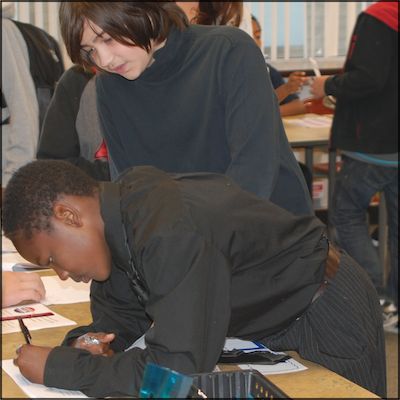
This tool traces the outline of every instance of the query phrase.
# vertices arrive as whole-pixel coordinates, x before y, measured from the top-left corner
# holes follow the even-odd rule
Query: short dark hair
[[[59,17],[61,32],[68,54],[73,62],[88,67],[95,66],[92,61],[82,54],[80,45],[82,38],[85,20],[89,20],[100,27],[103,31],[122,44],[132,46],[132,42],[149,53],[152,39],[158,44],[165,40],[173,26],[181,30],[189,25],[187,18],[181,8],[171,1],[147,2],[75,2],[65,1],[60,4]]]
[[[15,235],[22,233],[26,239],[31,238],[34,232],[51,231],[50,218],[53,214],[53,203],[63,195],[92,196],[98,191],[99,183],[77,167],[65,161],[57,160],[38,160],[25,165],[14,173],[7,186],[4,195],[2,207],[2,225],[5,236],[11,238]]]

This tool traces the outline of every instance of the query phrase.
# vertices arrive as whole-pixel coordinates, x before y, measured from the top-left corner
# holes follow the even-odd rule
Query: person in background
[[[330,95],[336,97],[336,108],[332,125],[331,146],[342,151],[342,167],[336,179],[333,196],[332,222],[336,230],[338,243],[367,271],[382,298],[385,326],[390,326],[398,322],[398,164],[398,2],[377,2],[370,6],[358,16],[344,66],[344,71],[340,74],[315,78],[310,90],[316,98]],[[384,193],[386,202],[389,237],[390,271],[386,290],[383,286],[383,269],[376,250],[372,244],[366,215],[371,199],[377,192]],[[395,304],[385,301],[385,296]]]
[[[42,281],[39,275],[35,273],[3,271],[1,276],[2,284],[2,308],[7,307],[21,303],[21,302],[30,300],[35,302],[39,302],[45,298],[45,289]]]
[[[2,80],[1,91],[5,107],[2,109],[2,193],[13,173],[21,166],[35,159],[39,130],[39,107],[34,84],[29,68],[29,58],[27,46],[19,29],[9,17],[13,15],[13,9],[14,5],[8,2],[9,8],[5,9],[2,3]]]
[[[12,173],[22,165],[34,159],[36,152],[39,135],[44,116],[58,80],[64,71],[64,67],[60,49],[56,40],[45,31],[31,24],[21,22],[11,19],[14,15],[15,7],[13,2],[3,2],[2,7],[2,81],[1,89],[2,101],[7,107],[2,108],[2,188],[6,185]],[[3,111],[7,111],[8,118],[4,118]]]
[[[281,117],[286,116],[299,114],[303,114],[307,112],[306,104],[302,101],[301,101],[296,93],[300,91],[304,84],[308,84],[308,79],[305,75],[305,71],[297,71],[290,73],[290,74],[286,83],[279,71],[269,64],[267,62],[267,67],[270,75],[271,81],[278,99]],[[252,35],[255,41],[261,50],[262,43],[261,38],[262,32],[261,25],[254,15],[251,16],[252,22]]]
[[[312,203],[306,184],[286,138],[275,97],[265,69],[265,63],[261,53],[250,36],[236,28],[190,25],[182,10],[173,2],[62,2],[60,8],[61,32],[72,62],[101,70],[96,79],[98,109],[103,133],[109,154],[119,174],[132,165],[153,165],[169,172],[218,172],[227,174],[244,189],[266,198],[297,214],[313,214]],[[122,19],[125,23],[114,23]]]
[[[78,65],[74,65],[65,72],[59,81],[45,117],[40,137],[37,154],[37,159],[60,159],[68,161],[81,168],[95,179],[102,180],[110,180],[110,166],[107,151],[102,137],[96,101],[95,78],[95,72],[84,68]]]
[[[191,24],[210,25],[225,25],[234,26],[239,28],[252,36],[251,14],[247,7],[245,7],[242,1],[232,2],[208,2],[199,1],[195,2],[175,2],[185,13],[188,19]]]
[[[386,397],[386,369],[384,335],[381,312],[376,290],[365,271],[350,257],[330,243],[326,237],[326,227],[314,216],[295,216],[265,199],[243,190],[225,175],[212,173],[169,174],[151,166],[141,166],[128,169],[114,182],[98,182],[70,163],[52,160],[39,160],[21,168],[12,178],[6,190],[3,209],[3,230],[24,259],[52,268],[62,280],[90,281],[92,324],[77,327],[68,333],[62,345],[54,347],[24,345],[18,349],[14,363],[31,382],[59,388],[81,390],[90,397],[137,396],[146,364],[150,362],[187,374],[213,371],[219,359],[226,337],[258,341],[275,351],[296,350],[303,358],[319,363],[382,397]],[[145,333],[146,348],[128,347]]]

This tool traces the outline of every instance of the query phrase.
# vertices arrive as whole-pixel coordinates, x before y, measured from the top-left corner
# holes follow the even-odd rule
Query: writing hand
[[[93,332],[89,332],[79,337],[73,342],[71,346],[74,347],[86,350],[93,354],[106,356],[110,356],[114,354],[113,350],[110,348],[110,344],[115,338],[115,334],[111,333],[98,332],[94,333]]]
[[[27,300],[33,300],[38,302],[45,297],[45,288],[39,275],[35,273],[17,272],[12,272],[8,271],[6,272],[2,272],[2,307],[7,307],[21,302]]]
[[[20,370],[21,374],[26,378],[33,383],[44,384],[44,371],[46,362],[49,354],[52,349],[51,347],[48,347],[29,345],[26,344],[19,347],[16,352],[17,355],[13,362]]]

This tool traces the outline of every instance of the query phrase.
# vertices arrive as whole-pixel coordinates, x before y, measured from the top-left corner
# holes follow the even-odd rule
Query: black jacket
[[[324,228],[317,218],[309,216],[296,217],[270,202],[243,191],[224,175],[198,173],[177,175],[170,175],[152,167],[136,167],[123,174],[117,183],[101,183],[101,211],[105,226],[106,238],[112,252],[113,264],[110,278],[104,282],[92,282],[91,295],[92,325],[72,330],[67,336],[64,344],[89,331],[100,331],[117,333],[112,348],[119,353],[111,357],[94,356],[83,350],[57,347],[51,351],[45,369],[44,384],[68,389],[78,389],[91,396],[138,394],[145,364],[154,362],[185,373],[209,371],[214,368],[227,336],[258,340],[284,329],[307,308],[322,279],[328,244],[320,238]],[[143,307],[132,286],[131,276],[138,277],[147,298]],[[143,350],[136,348],[122,352],[146,331],[147,348]],[[132,257],[137,270],[133,272],[129,262]],[[125,228],[131,256],[127,250],[124,230]]]
[[[333,121],[331,143],[332,147],[344,150],[380,154],[386,154],[398,152],[398,33],[387,25],[374,17],[365,13],[361,13],[356,23],[343,73],[329,78],[325,84],[325,92],[338,98]]]

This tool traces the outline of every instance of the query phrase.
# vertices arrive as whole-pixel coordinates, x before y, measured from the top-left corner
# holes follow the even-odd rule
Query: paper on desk
[[[56,304],[69,304],[83,302],[90,302],[90,283],[76,282],[70,279],[63,281],[57,276],[47,276],[42,278],[46,291],[46,296],[42,303],[47,305]]]
[[[50,388],[43,385],[37,384],[32,383],[22,376],[20,372],[18,367],[13,364],[13,360],[2,360],[2,368],[15,382],[29,398],[84,398],[88,398],[86,395],[79,391],[66,390],[54,388]]]
[[[2,262],[2,271],[26,272],[34,272],[38,270],[42,270],[49,269],[48,267],[43,267],[33,264],[26,262]]]
[[[17,306],[5,308],[2,309],[2,317],[8,317],[13,316],[24,317],[24,315],[39,314],[49,312],[53,313],[53,315],[40,317],[28,318],[23,319],[25,324],[30,331],[47,328],[51,328],[63,326],[75,325],[77,323],[54,312],[42,304],[38,303],[34,303],[21,306]],[[20,328],[17,320],[1,321],[2,332],[3,334],[19,332]]]
[[[10,253],[14,252],[16,253],[17,251],[11,240],[10,240],[7,238],[2,234],[1,236],[2,240],[2,253]]]
[[[291,118],[285,119],[285,123],[286,123],[298,126],[310,128],[317,128],[330,127],[332,124],[332,118],[330,117],[319,115],[315,115],[317,116],[309,116],[302,118]]]

